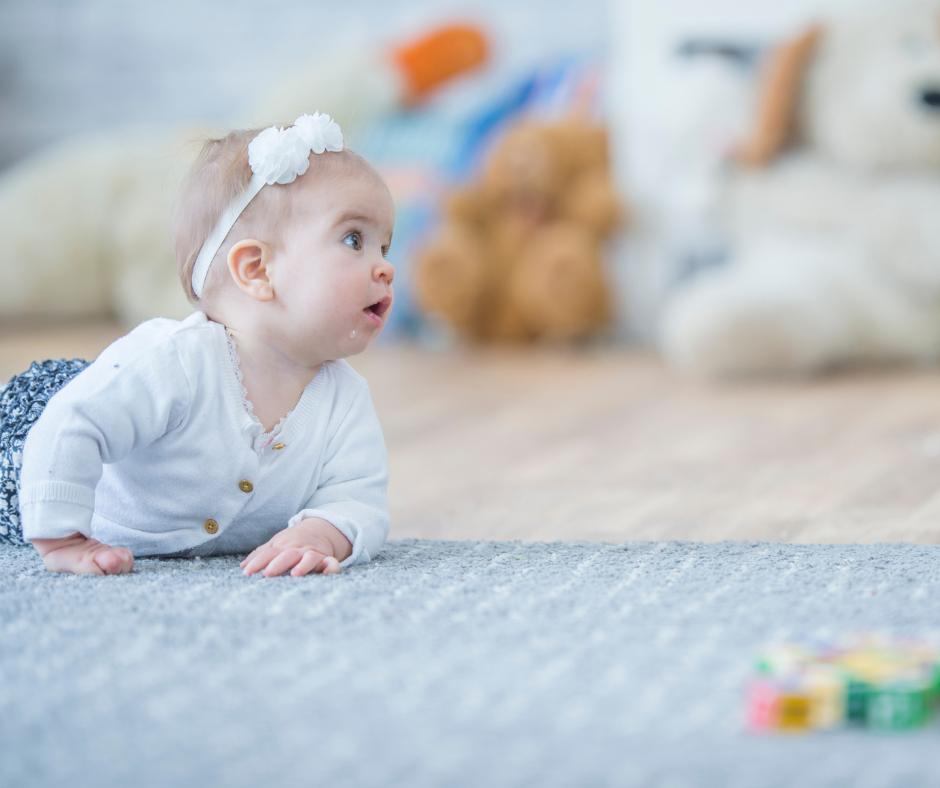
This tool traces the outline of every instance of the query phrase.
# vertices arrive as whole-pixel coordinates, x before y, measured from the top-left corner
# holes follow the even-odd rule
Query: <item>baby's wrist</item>
[[[29,540],[32,545],[37,551],[42,559],[49,553],[60,548],[82,543],[87,538],[82,534],[77,532],[65,537],[53,538],[36,538]]]
[[[321,538],[329,543],[332,548],[332,556],[341,562],[352,554],[352,545],[344,534],[327,520],[317,517],[310,517],[300,521],[297,525],[305,528],[312,536]]]

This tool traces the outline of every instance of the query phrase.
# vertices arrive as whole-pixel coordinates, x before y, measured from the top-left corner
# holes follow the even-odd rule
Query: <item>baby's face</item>
[[[384,327],[392,306],[394,268],[385,258],[391,242],[394,220],[394,204],[385,186],[366,171],[338,172],[299,185],[300,191],[294,195],[290,224],[281,240],[270,275],[281,313],[278,320],[279,330],[293,357],[302,363],[347,357],[362,352]]]

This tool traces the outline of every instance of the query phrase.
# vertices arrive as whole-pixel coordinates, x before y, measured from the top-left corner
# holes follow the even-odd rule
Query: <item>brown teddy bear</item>
[[[417,264],[417,296],[424,309],[441,316],[461,333],[479,340],[526,340],[542,337],[560,339],[582,337],[604,326],[610,320],[610,299],[601,256],[602,240],[622,221],[625,211],[610,181],[606,130],[575,119],[553,124],[526,123],[510,130],[492,152],[477,182],[450,195],[445,207],[445,222]]]

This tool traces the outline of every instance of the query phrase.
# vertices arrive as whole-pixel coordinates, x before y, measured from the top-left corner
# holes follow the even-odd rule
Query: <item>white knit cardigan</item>
[[[148,320],[107,348],[95,361],[55,395],[29,433],[24,448],[19,502],[25,538],[58,538],[79,532],[111,545],[129,547],[135,555],[211,555],[249,552],[284,528],[308,517],[322,517],[340,530],[354,546],[345,564],[370,560],[382,546],[390,528],[386,494],[388,475],[386,447],[365,380],[343,360],[324,363],[278,431],[276,444],[260,453],[253,448],[264,427],[245,410],[237,367],[233,365],[224,327],[198,312],[181,322],[164,319]]]

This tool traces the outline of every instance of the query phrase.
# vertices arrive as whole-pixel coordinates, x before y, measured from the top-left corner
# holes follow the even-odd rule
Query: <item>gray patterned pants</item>
[[[51,397],[91,363],[81,359],[63,360],[33,362],[29,370],[12,378],[0,391],[0,544],[21,545],[29,544],[23,539],[18,506],[19,479],[23,447],[28,431],[39,417]]]

